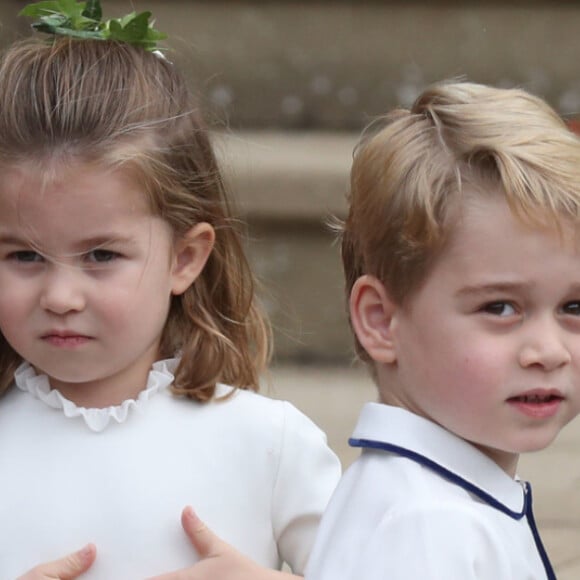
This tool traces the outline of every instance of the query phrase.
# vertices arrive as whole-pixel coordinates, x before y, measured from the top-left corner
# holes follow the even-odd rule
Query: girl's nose
[[[45,277],[40,300],[40,306],[45,310],[55,314],[62,315],[72,312],[77,312],[83,310],[85,306],[85,298],[80,279],[79,281],[80,273],[72,267],[64,265],[53,265],[47,273]]]

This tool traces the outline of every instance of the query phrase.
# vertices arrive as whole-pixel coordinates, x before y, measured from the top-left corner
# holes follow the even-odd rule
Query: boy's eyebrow
[[[528,290],[534,285],[526,282],[494,282],[490,283],[486,283],[463,286],[454,294],[459,297],[467,295],[474,295],[491,294],[505,292],[513,292],[525,290]]]
[[[495,283],[484,283],[464,286],[455,293],[455,296],[460,297],[471,295],[481,295],[516,292],[528,291],[532,289],[534,285],[533,283],[523,282],[499,282]],[[571,284],[569,290],[570,293],[580,293],[580,281]]]

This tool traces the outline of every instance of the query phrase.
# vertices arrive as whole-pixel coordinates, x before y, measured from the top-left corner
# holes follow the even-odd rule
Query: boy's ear
[[[396,362],[396,351],[393,336],[393,318],[396,306],[389,296],[384,286],[376,277],[365,275],[356,280],[351,291],[349,303],[351,323],[360,344],[372,359],[377,362],[390,364]]]
[[[179,295],[186,291],[193,283],[201,273],[213,248],[215,237],[215,232],[213,228],[210,224],[203,222],[195,225],[179,239],[175,243],[172,270],[171,274],[172,278],[172,283],[171,287],[173,295]]]

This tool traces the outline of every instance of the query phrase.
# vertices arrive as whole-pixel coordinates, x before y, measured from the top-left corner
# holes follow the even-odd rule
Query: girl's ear
[[[396,362],[396,351],[393,336],[393,318],[396,310],[396,306],[389,296],[384,286],[376,277],[365,275],[356,280],[351,291],[349,304],[351,323],[354,331],[360,344],[372,359],[377,362],[390,364]]]
[[[215,232],[213,228],[210,224],[203,222],[197,224],[193,227],[175,243],[172,269],[171,275],[172,279],[171,289],[173,295],[179,295],[186,291],[193,283],[201,273],[213,248],[215,237]]]

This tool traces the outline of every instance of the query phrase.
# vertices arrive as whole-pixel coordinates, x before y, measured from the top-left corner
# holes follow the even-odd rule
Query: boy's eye
[[[510,303],[498,301],[486,304],[483,308],[484,312],[497,316],[503,317],[512,316],[516,314],[516,310]]]
[[[119,253],[108,250],[98,249],[89,252],[86,256],[87,261],[91,263],[107,263],[113,261],[119,257]]]
[[[576,316],[580,316],[580,301],[572,301],[572,302],[565,303],[562,309],[565,314]]]
[[[19,251],[13,252],[8,255],[9,259],[17,262],[26,263],[33,263],[45,261],[44,260],[43,256],[36,252],[32,250],[23,250]]]

